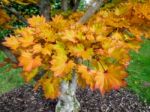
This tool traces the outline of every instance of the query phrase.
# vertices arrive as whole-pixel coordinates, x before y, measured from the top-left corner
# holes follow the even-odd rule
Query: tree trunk
[[[61,85],[61,95],[60,95],[58,103],[57,103],[55,111],[58,112],[79,112],[80,106],[80,104],[76,98],[76,95],[75,95],[77,87],[77,75],[74,69],[72,75],[73,75],[72,82],[68,83],[70,82],[67,82],[63,81]]]
[[[73,12],[77,11],[78,8],[81,0],[70,0],[70,4],[69,2],[70,7]]]
[[[59,100],[56,106],[56,112],[79,112],[79,109],[80,105],[77,99],[76,98],[75,91],[76,93],[77,85],[77,75],[75,71],[73,69],[73,76],[72,81],[71,83],[67,82],[62,82],[61,87],[61,97],[60,95]],[[100,6],[104,5],[103,4],[103,1],[102,0],[98,0],[91,5],[93,6],[89,8],[85,14],[79,21],[78,23],[83,24],[88,21],[89,18],[98,10],[99,10]],[[76,59],[77,63],[81,63],[80,61],[82,60],[78,59],[77,60]]]
[[[39,4],[40,10],[40,14],[44,16],[48,22],[51,18],[51,14],[50,13],[51,9],[50,0],[40,0]]]
[[[61,3],[61,8],[63,11],[67,11],[68,9],[68,0],[62,0]]]
[[[69,5],[69,6],[72,10],[75,5],[76,0],[70,0]]]
[[[67,82],[62,82],[61,93],[62,93],[60,97],[59,98],[58,104],[57,104],[56,108],[56,112],[78,112],[79,110],[80,105],[75,96],[75,94],[77,87],[77,75],[75,71],[73,69],[73,76],[72,81],[71,83]],[[103,0],[95,0],[97,1],[92,4],[92,5],[87,11],[83,17],[77,22],[81,24],[82,24],[86,23],[91,16],[94,15],[97,10],[99,10],[100,6],[104,5],[103,4]],[[42,14],[46,19],[48,22],[50,19],[50,0],[40,0],[40,5],[39,3],[40,9],[41,16]],[[62,10],[67,11],[68,7],[68,0],[62,0]],[[79,2],[75,8],[74,6],[75,10],[74,8],[75,11],[79,5]],[[43,72],[42,72],[38,74],[43,74]],[[80,1],[81,0],[77,1],[80,2]],[[8,56],[11,57],[13,56]]]
[[[74,0],[75,2],[74,6],[72,10],[74,11],[72,12],[76,12],[80,4],[80,1],[82,0]]]
[[[98,11],[100,7],[104,4],[103,0],[96,0],[92,5],[86,12],[84,16],[78,21],[78,23],[83,24],[85,24],[90,18],[92,16],[97,12],[95,11]]]
[[[77,99],[76,97],[76,93],[75,95],[77,88],[77,74],[75,69],[73,69],[72,72],[72,80],[71,82],[67,82],[63,81],[61,85],[61,95],[60,95],[58,103],[57,103],[55,111],[58,112],[79,112],[80,108],[80,104]],[[82,63],[82,59],[78,58],[74,61],[77,63]]]

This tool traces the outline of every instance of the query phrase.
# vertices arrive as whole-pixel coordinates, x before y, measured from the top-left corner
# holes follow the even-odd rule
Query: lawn
[[[7,92],[13,89],[22,85],[23,85],[23,80],[20,75],[21,69],[12,69],[11,64],[7,64],[4,66],[0,67],[0,94]],[[0,63],[1,63],[3,62],[5,57],[4,53],[0,51]]]

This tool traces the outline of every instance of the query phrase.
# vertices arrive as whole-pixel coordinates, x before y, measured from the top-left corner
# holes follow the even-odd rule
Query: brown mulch
[[[82,89],[78,89],[76,94],[81,106],[81,112],[150,112],[150,106],[147,105],[142,103],[136,95],[129,91],[125,89],[121,89],[118,91],[113,91],[102,96],[100,94],[98,91],[92,92],[88,88],[84,90]],[[26,85],[16,89],[15,89],[10,92],[4,94],[0,96],[0,112],[54,112],[55,106],[57,102],[56,100],[54,101],[47,100],[42,96],[41,91],[37,92],[34,92],[32,87],[28,85]]]

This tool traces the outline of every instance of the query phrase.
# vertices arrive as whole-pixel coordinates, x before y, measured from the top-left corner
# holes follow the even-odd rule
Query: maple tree
[[[28,25],[27,27],[15,30],[15,34],[5,39],[4,45],[10,48],[17,58],[19,62],[18,67],[23,67],[22,75],[28,83],[30,81],[38,74],[38,72],[42,70],[46,71],[44,75],[36,82],[35,89],[36,89],[40,86],[43,88],[46,98],[56,99],[61,93],[60,88],[62,81],[70,81],[73,77],[73,70],[75,70],[77,77],[77,82],[79,86],[84,87],[89,86],[93,90],[99,89],[102,94],[111,90],[126,86],[125,78],[128,76],[125,70],[129,63],[130,59],[128,52],[132,49],[136,51],[140,48],[139,43],[142,42],[141,37],[150,38],[150,32],[149,28],[150,24],[150,6],[150,0],[145,0],[144,2],[133,0],[127,0],[122,2],[115,5],[107,5],[101,8],[101,11],[98,12],[93,16],[84,24],[79,24],[82,21],[78,22],[78,18],[83,16],[83,12],[76,12],[64,18],[63,16],[57,15],[51,19],[53,21],[48,21],[42,16],[34,16],[28,20]]]

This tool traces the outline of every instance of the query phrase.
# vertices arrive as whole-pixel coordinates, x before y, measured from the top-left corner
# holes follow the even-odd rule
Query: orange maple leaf
[[[86,84],[89,85],[92,90],[94,89],[94,74],[97,73],[93,70],[89,70],[85,65],[79,65],[78,68],[79,77],[81,77],[84,81],[85,79]]]
[[[39,67],[41,65],[41,61],[42,61],[40,57],[38,56],[37,56],[34,58],[32,54],[29,52],[24,52],[26,51],[22,52],[20,57],[18,58],[19,62],[19,66],[23,66],[23,70],[26,71],[30,71],[35,68]]]
[[[119,89],[120,87],[124,87],[126,84],[125,80],[124,80],[127,76],[127,74],[124,70],[123,72],[123,68],[121,66],[117,66],[111,65],[108,69],[108,70],[104,72],[98,71],[95,77],[95,83],[96,81],[95,86],[95,88],[100,90],[103,95],[104,93],[110,91],[112,89]]]

